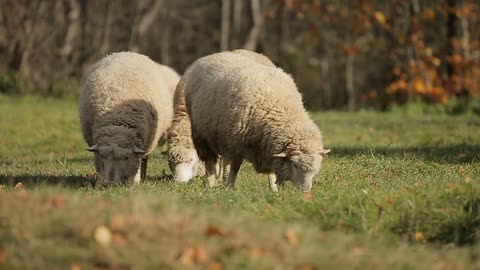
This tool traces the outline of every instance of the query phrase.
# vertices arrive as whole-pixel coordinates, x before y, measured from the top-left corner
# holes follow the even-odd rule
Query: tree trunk
[[[170,51],[171,33],[171,28],[170,15],[168,1],[166,2],[162,11],[162,30],[160,46],[161,59],[161,63],[165,65],[171,65]]]
[[[346,70],[346,88],[348,95],[348,107],[349,111],[355,111],[357,108],[357,96],[356,89],[354,83],[354,63],[355,57],[354,53],[348,53],[347,55]]]
[[[65,37],[62,48],[61,47],[60,52],[64,58],[70,58],[74,49],[75,43],[80,31],[80,6],[77,0],[69,0],[69,5],[68,20],[67,18],[68,25]]]
[[[243,1],[234,0],[233,5],[233,16],[232,14],[233,19],[233,23],[232,27],[233,31],[232,45],[234,48],[238,48],[240,46],[241,42],[239,37],[241,36],[242,24]]]
[[[129,49],[133,51],[139,51],[139,41],[143,40],[146,34],[157,17],[163,5],[163,0],[154,0],[152,5],[150,7],[146,7],[146,1],[140,1],[139,5],[137,9],[137,13],[135,17],[135,21],[132,28],[130,38],[129,45]]]
[[[257,46],[260,34],[263,24],[263,14],[261,10],[260,1],[261,0],[251,0],[251,10],[253,22],[253,25],[248,36],[246,41],[244,45],[244,48],[250,50],[255,51]]]
[[[456,26],[457,18],[455,11],[456,7],[456,0],[447,0],[447,7],[446,5],[447,13],[447,41],[448,45],[447,46],[447,51],[448,49],[447,55],[452,56],[455,54],[454,40],[457,36]],[[454,69],[453,64],[447,61],[447,74],[450,79],[454,74]]]
[[[221,51],[225,51],[229,49],[229,40],[230,30],[231,4],[231,0],[222,0],[222,4],[221,25],[221,34],[220,49]]]

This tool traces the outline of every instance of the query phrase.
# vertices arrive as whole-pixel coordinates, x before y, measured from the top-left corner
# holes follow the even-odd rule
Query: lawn
[[[338,112],[312,113],[312,117],[322,130],[325,145],[333,151],[324,161],[321,173],[317,178],[311,193],[305,196],[288,184],[276,194],[269,190],[266,176],[257,174],[247,162],[242,166],[235,191],[220,187],[207,189],[199,178],[186,185],[168,182],[170,172],[159,148],[150,161],[147,181],[138,186],[97,189],[92,186],[94,171],[91,153],[86,151],[79,127],[76,101],[29,97],[0,97],[0,269],[268,269],[480,269],[480,117],[471,115],[416,114],[399,111],[385,113],[371,112],[346,113]]]

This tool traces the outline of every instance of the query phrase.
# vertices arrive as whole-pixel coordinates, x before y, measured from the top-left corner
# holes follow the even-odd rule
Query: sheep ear
[[[134,146],[133,152],[134,154],[138,154],[142,155],[146,153],[145,151],[136,146]]]
[[[324,156],[332,151],[329,149],[322,149],[320,152],[321,155]]]
[[[282,153],[274,154],[273,153],[273,157],[286,157],[287,155],[287,153],[285,152],[280,152]]]
[[[86,148],[87,151],[94,152],[98,152],[98,146],[97,144],[93,144],[95,145],[88,147],[90,148]]]

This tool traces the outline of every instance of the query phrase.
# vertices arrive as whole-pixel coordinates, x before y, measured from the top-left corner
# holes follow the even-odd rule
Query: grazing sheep
[[[200,161],[196,152],[191,135],[191,129],[190,120],[185,106],[184,87],[184,82],[189,79],[186,73],[183,77],[182,82],[178,84],[174,99],[174,119],[168,133],[168,142],[167,159],[175,181],[180,182],[187,182],[193,177],[205,174],[204,163]],[[267,66],[275,67],[275,65],[264,55],[251,51],[243,49],[239,49],[232,52],[249,58]],[[216,174],[217,178],[222,179],[228,174],[229,166],[228,161],[223,160],[217,163]]]
[[[301,96],[292,78],[281,69],[268,64],[263,64],[252,58],[238,53],[224,52],[202,57],[190,66],[179,84],[185,92],[185,102],[191,122],[193,141],[199,156],[206,163],[207,185],[215,184],[215,163],[219,155],[230,161],[230,171],[226,184],[229,188],[234,186],[243,159],[250,160],[257,172],[268,174],[271,188],[277,190],[276,183],[291,180],[301,191],[310,191],[314,176],[319,172],[323,156],[330,151],[324,148],[320,131],[304,109]]]
[[[99,61],[90,71],[83,83],[79,100],[79,108],[81,128],[85,140],[89,146],[87,150],[95,153],[95,165],[97,173],[101,176],[104,184],[132,181],[138,184],[146,175],[148,156],[156,147],[161,135],[166,132],[171,123],[173,112],[173,99],[169,86],[157,64],[146,56],[131,52],[121,52],[109,55]]]

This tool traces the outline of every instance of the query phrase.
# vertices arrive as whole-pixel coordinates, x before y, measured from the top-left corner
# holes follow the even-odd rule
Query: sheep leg
[[[227,182],[227,177],[229,176],[231,169],[229,161],[227,159],[223,158],[223,168],[222,179],[222,183],[226,184]]]
[[[268,176],[270,187],[270,189],[274,192],[278,192],[278,187],[276,183],[277,179],[276,180],[276,175],[273,173],[269,174]]]
[[[138,168],[137,172],[134,177],[133,180],[133,184],[135,185],[140,183],[141,179],[141,170],[142,172],[141,168]]]
[[[228,188],[232,188],[235,186],[236,178],[243,160],[240,158],[236,158],[238,159],[231,159],[230,162],[230,171],[228,175],[228,178],[226,183],[226,187]]]
[[[146,156],[142,158],[141,163],[141,180],[145,180],[146,178],[147,169],[148,161],[148,156]]]
[[[214,187],[216,184],[216,161],[214,160],[207,160],[206,162],[205,160],[206,176],[206,183],[205,183],[207,187]]]

